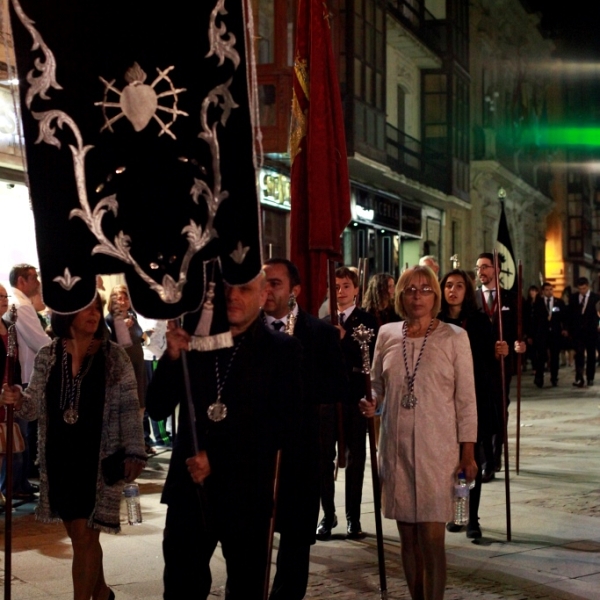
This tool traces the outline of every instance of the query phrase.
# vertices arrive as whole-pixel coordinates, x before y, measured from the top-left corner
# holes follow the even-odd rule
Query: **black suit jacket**
[[[540,345],[553,344],[559,347],[561,342],[562,331],[566,329],[568,325],[567,307],[561,299],[554,298],[552,310],[550,316],[547,309],[546,298],[540,293],[533,304],[531,333],[536,345]]]
[[[298,313],[293,335],[302,344],[302,365],[297,368],[302,371],[304,409],[303,418],[298,437],[285,445],[282,457],[281,475],[277,516],[277,530],[283,533],[290,533],[307,543],[314,543],[319,511],[319,446],[320,406],[343,401],[347,397],[348,382],[337,329],[300,309]]]
[[[257,319],[246,332],[222,388],[221,399],[228,407],[227,418],[216,423],[207,418],[207,408],[216,401],[217,387],[215,372],[215,358],[219,352],[221,383],[227,369],[229,351],[187,352],[199,448],[207,452],[212,474],[204,481],[205,511],[206,520],[231,529],[248,529],[248,518],[261,521],[271,513],[272,483],[276,451],[283,446],[285,440],[293,439],[302,415],[301,346],[293,337],[269,332],[261,319]],[[176,405],[181,402],[178,433],[161,501],[176,506],[179,498],[196,496],[197,490],[184,462],[193,455],[191,440],[191,426],[185,405],[185,391],[181,359],[173,362],[166,355],[160,361],[148,390],[147,411],[153,419],[162,420],[172,413]]]
[[[569,332],[575,340],[584,340],[590,342],[597,339],[598,333],[598,319],[597,306],[600,301],[600,296],[591,290],[585,309],[582,314],[582,308],[579,302],[579,293],[571,294],[569,302]]]
[[[344,322],[343,326],[346,332],[344,338],[340,340],[343,355],[348,376],[349,388],[346,398],[346,402],[356,404],[365,396],[365,375],[362,373],[363,367],[362,355],[359,343],[352,336],[355,327],[362,325],[373,330],[375,334],[369,344],[371,361],[372,361],[378,328],[377,320],[374,316],[362,309],[357,307],[352,312],[348,319]],[[331,321],[329,314],[323,320],[330,323]]]
[[[514,351],[514,343],[517,339],[517,327],[518,323],[517,306],[519,300],[517,295],[508,290],[501,288],[500,292],[500,296],[502,308],[503,339],[507,342],[511,355]],[[485,306],[485,299],[482,288],[476,289],[476,300],[479,310],[487,314]],[[496,341],[499,337],[499,332],[498,315],[495,310],[491,319],[496,339]]]

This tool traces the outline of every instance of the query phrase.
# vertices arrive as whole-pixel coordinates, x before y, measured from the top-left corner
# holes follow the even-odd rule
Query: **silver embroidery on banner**
[[[235,48],[236,40],[235,35],[227,32],[226,26],[222,21],[220,27],[217,26],[216,21],[218,15],[226,15],[227,11],[225,8],[225,0],[217,0],[216,6],[211,13],[209,31],[209,35],[210,49],[205,58],[215,55],[220,59],[218,65],[222,66],[226,58],[230,59],[233,63],[236,69],[240,63],[240,58],[239,54]]]
[[[167,73],[174,69],[173,65],[164,70],[157,69],[158,76],[150,85],[144,84],[147,75],[137,62],[125,72],[125,80],[129,83],[121,91],[115,85],[115,79],[109,82],[100,76],[100,81],[104,84],[105,89],[103,101],[94,103],[97,107],[101,105],[105,122],[101,130],[109,129],[113,133],[112,125],[122,117],[126,117],[133,126],[136,132],[142,131],[153,118],[160,126],[159,137],[166,133],[175,140],[176,137],[170,129],[179,115],[184,116],[190,116],[186,112],[179,110],[177,106],[179,94],[185,92],[186,88],[176,88]],[[172,115],[171,121],[167,124],[158,116],[157,111],[162,111]],[[163,81],[168,84],[169,89],[158,93],[155,90],[156,86]],[[160,98],[172,97],[172,106],[164,106],[159,103]],[[108,102],[108,96],[110,91],[118,96],[118,102]],[[106,109],[119,109],[118,113],[109,119]]]
[[[250,248],[247,246],[243,246],[242,242],[239,240],[237,247],[230,255],[230,256],[236,263],[241,264],[244,260]]]
[[[33,39],[32,51],[40,49],[43,54],[44,60],[38,58],[35,62],[35,69],[40,72],[40,76],[36,76],[33,69],[27,74],[26,79],[30,86],[26,96],[26,104],[27,108],[31,108],[31,104],[35,96],[39,95],[42,99],[46,100],[50,99],[46,92],[51,88],[59,90],[63,89],[58,83],[56,79],[56,61],[52,52],[44,42],[38,31],[34,28],[34,22],[26,16],[18,0],[11,0],[16,14]]]
[[[52,280],[56,282],[62,287],[67,290],[71,290],[75,284],[81,280],[81,277],[77,276],[72,276],[68,268],[65,268],[63,276],[57,276]]]
[[[205,181],[195,178],[190,193],[194,202],[198,203],[201,195],[208,206],[208,220],[204,227],[193,220],[181,230],[188,242],[188,249],[184,256],[177,281],[166,273],[160,285],[144,271],[131,254],[132,239],[122,230],[111,240],[103,233],[102,218],[110,211],[116,218],[119,206],[116,193],[101,199],[92,210],[89,202],[86,189],[85,156],[93,146],[84,144],[79,127],[67,113],[56,109],[31,113],[39,122],[39,135],[36,143],[43,142],[61,149],[61,143],[55,134],[66,125],[74,135],[76,144],[68,144],[73,156],[74,172],[80,207],[70,210],[69,218],[81,218],[99,242],[92,250],[92,254],[100,253],[114,257],[129,265],[165,303],[176,303],[181,299],[191,258],[218,235],[214,225],[214,219],[221,202],[228,197],[228,192],[221,189],[220,150],[217,129],[219,122],[224,128],[232,110],[238,107],[229,90],[231,80],[214,88],[203,101],[201,112],[202,130],[198,136],[208,144],[211,152],[214,184],[212,190]],[[152,118],[156,119],[161,128],[159,135],[165,133],[175,138],[170,128],[178,115],[187,116],[185,112],[177,110],[177,95],[186,89],[176,89],[168,76],[173,67],[161,71],[157,69],[159,75],[151,85],[145,85],[146,74],[137,64],[127,74],[129,83],[122,91],[114,86],[114,82],[101,79],[105,85],[105,100],[95,104],[102,106],[105,116],[105,127],[112,131],[112,123],[125,116],[138,132],[144,129]],[[45,101],[50,99],[46,92],[51,88],[62,90],[56,79],[56,62],[53,54],[35,28],[34,23],[23,11],[18,0],[11,0],[16,14],[33,39],[32,50],[40,50],[44,58],[35,60],[35,69],[41,74],[36,76],[33,69],[26,75],[30,87],[25,96],[28,109],[36,95]],[[217,55],[220,67],[227,57],[237,70],[241,58],[235,48],[236,37],[228,32],[225,23],[216,24],[218,15],[226,15],[225,0],[217,0],[210,19],[209,32],[210,50],[206,57]],[[71,289],[76,282],[75,278],[68,278],[69,269],[65,268],[65,275],[53,279],[65,289]],[[239,242],[231,255],[237,263],[243,261],[248,249]],[[222,110],[221,118],[209,123],[208,109],[212,104]],[[160,109],[172,115],[172,121],[167,125],[155,114]],[[163,79],[171,85],[169,90],[157,94],[154,88]],[[161,106],[157,99],[172,95],[173,103],[171,107]],[[109,90],[120,96],[118,103],[106,102]],[[109,119],[106,114],[106,108],[119,108],[121,112]]]

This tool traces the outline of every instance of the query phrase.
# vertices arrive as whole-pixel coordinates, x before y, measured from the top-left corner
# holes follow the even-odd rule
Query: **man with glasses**
[[[40,291],[40,284],[36,268],[28,264],[16,264],[9,273],[9,281],[12,288],[12,303],[17,309],[17,316],[16,327],[19,363],[21,371],[21,381],[24,388],[29,383],[33,368],[34,359],[40,349],[51,341],[49,336],[44,332],[33,303],[33,299]],[[25,440],[25,452],[14,454],[13,469],[13,498],[25,500],[35,499],[34,493],[39,490],[38,486],[31,484],[27,478],[30,451],[36,453],[36,448],[29,448],[27,428],[35,433],[37,426],[37,420],[30,425],[22,419],[15,417]],[[5,493],[5,481],[2,486]]]
[[[492,323],[495,337],[499,340],[498,303],[498,291],[496,287],[496,270],[493,253],[481,253],[478,258],[475,269],[481,285],[476,291],[476,300],[479,309],[486,314]],[[508,394],[512,375],[514,354],[509,350],[513,347],[515,352],[522,353],[527,349],[525,343],[517,340],[517,297],[510,291],[501,288],[500,296],[503,330],[503,338],[506,344],[500,352],[507,358],[505,366],[505,378],[507,397],[507,407],[509,402]],[[500,471],[502,466],[502,433],[500,431],[492,437],[492,445],[484,444],[485,458],[483,462],[482,482],[487,483],[495,478],[495,472]],[[497,390],[497,397],[498,415],[502,415],[502,403],[500,366],[499,365],[493,384]]]

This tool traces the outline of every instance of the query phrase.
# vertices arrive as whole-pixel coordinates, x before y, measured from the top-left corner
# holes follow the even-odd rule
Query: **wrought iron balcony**
[[[432,149],[423,144],[418,140],[399,130],[387,122],[386,127],[386,149],[388,166],[400,174],[446,193],[450,193],[449,168],[448,155]]]

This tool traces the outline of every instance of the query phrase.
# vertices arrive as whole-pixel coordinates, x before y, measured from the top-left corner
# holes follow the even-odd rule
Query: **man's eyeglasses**
[[[483,264],[485,265],[475,266],[474,270],[477,271],[483,271],[489,269],[493,269],[493,265],[491,265]]]
[[[411,287],[404,288],[403,293],[408,296],[414,296],[418,293],[423,296],[428,296],[434,293],[433,288],[429,286],[425,286],[418,288],[414,286],[409,286]]]
[[[9,297],[11,296],[7,295],[0,294],[0,299],[6,299],[11,298]]]

